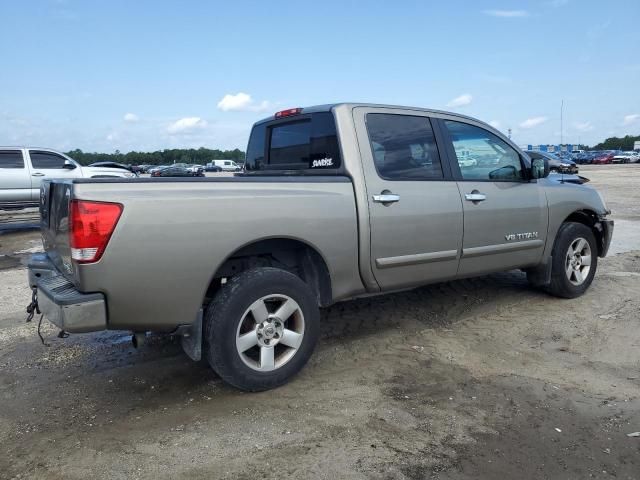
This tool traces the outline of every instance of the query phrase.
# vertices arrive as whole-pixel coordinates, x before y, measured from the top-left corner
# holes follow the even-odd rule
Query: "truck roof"
[[[317,105],[306,107],[302,107],[302,114],[322,112],[329,112],[334,108],[340,106],[347,106],[351,108],[359,107],[382,108],[388,108],[410,110],[439,114],[445,114],[469,120],[479,121],[479,119],[464,115],[454,112],[420,107],[386,104],[347,102],[339,102],[336,103]],[[255,122],[259,124],[275,120],[275,113],[272,115]]]
[[[13,146],[1,146],[0,144],[0,150],[20,150],[24,149],[33,150],[48,151],[56,153],[62,153],[58,150],[56,150],[49,147],[29,146],[11,145]]]

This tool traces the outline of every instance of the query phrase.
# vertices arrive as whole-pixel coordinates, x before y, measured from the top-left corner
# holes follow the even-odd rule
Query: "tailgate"
[[[69,207],[72,196],[73,183],[60,180],[46,180],[42,182],[40,196],[41,233],[42,233],[44,249],[58,271],[62,273],[68,280],[74,282],[73,268],[71,260],[71,251],[69,241]]]

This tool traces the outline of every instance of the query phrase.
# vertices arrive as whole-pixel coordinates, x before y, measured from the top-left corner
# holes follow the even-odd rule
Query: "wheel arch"
[[[206,292],[206,297],[212,297],[222,284],[224,280],[250,268],[265,266],[281,268],[296,275],[309,285],[315,294],[320,307],[332,304],[332,285],[327,261],[318,248],[306,241],[297,238],[281,236],[256,239],[246,243],[228,255],[216,269],[212,276]]]
[[[561,224],[569,222],[581,223],[590,228],[595,236],[598,249],[598,256],[602,256],[605,248],[604,243],[604,232],[598,215],[595,211],[588,209],[581,209],[573,212],[565,218]]]

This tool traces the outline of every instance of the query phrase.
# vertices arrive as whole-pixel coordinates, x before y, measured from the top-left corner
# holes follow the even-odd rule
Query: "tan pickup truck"
[[[513,269],[525,270],[532,285],[559,297],[578,297],[591,285],[599,258],[607,254],[614,225],[599,193],[577,176],[549,176],[545,159],[532,160],[501,133],[479,120],[452,113],[417,108],[363,104],[337,104],[282,111],[254,125],[249,141],[244,172],[233,177],[171,179],[77,179],[45,181],[39,194],[45,254],[35,255],[29,264],[29,282],[46,317],[64,331],[131,330],[139,340],[148,330],[183,335],[183,347],[194,360],[203,356],[223,379],[241,389],[262,390],[284,384],[305,365],[320,334],[319,308],[351,298],[410,288],[430,283]]]

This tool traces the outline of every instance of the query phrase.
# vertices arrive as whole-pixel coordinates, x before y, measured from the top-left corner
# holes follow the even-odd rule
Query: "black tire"
[[[575,298],[581,296],[589,287],[593,280],[597,269],[598,257],[598,249],[595,237],[591,229],[584,224],[572,222],[567,222],[562,224],[557,234],[552,253],[552,264],[551,283],[544,289],[549,293],[555,296],[563,298]],[[578,285],[572,282],[567,274],[568,266],[568,259],[567,257],[569,248],[580,238],[584,239],[588,244],[590,251],[591,262],[588,274],[583,277],[583,281]]]
[[[264,267],[245,271],[229,279],[212,300],[205,313],[203,338],[205,356],[212,369],[226,382],[242,390],[249,391],[262,391],[274,388],[285,384],[304,367],[312,354],[319,335],[319,310],[316,298],[309,286],[294,274],[278,268]],[[293,355],[282,365],[268,372],[257,371],[246,364],[235,345],[241,322],[247,322],[245,314],[253,303],[270,295],[284,295],[296,301],[303,316],[304,329],[301,343]],[[262,348],[256,344],[258,351]]]

